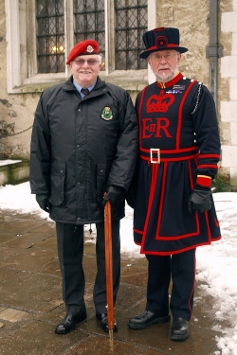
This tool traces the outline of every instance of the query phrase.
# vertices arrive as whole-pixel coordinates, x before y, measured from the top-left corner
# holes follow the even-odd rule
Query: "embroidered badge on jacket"
[[[103,118],[105,120],[111,120],[113,117],[113,113],[110,107],[109,106],[105,106],[101,112],[101,118]]]

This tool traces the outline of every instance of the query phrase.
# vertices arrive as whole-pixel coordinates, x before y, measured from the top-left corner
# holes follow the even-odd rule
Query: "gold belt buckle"
[[[158,148],[150,148],[150,162],[154,164],[159,164],[160,162],[160,149]],[[157,156],[155,158],[153,155],[153,154]]]

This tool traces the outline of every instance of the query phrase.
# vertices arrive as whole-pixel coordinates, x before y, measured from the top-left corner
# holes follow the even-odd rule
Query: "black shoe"
[[[176,317],[173,319],[173,323],[171,329],[171,333],[170,338],[171,340],[182,341],[186,340],[189,336],[189,323],[187,320],[180,317]]]
[[[150,311],[146,310],[141,314],[129,319],[128,324],[129,328],[134,329],[143,329],[148,327],[156,323],[165,323],[170,321],[170,315],[163,316],[162,317],[160,313],[154,313]]]
[[[55,329],[55,333],[58,334],[65,334],[69,332],[74,329],[75,329],[77,323],[84,321],[86,318],[86,310],[85,312],[76,314],[77,315],[67,314],[67,315],[65,319],[60,323],[59,323]]]
[[[99,320],[101,324],[101,328],[106,332],[109,332],[108,323],[107,314],[103,313],[97,313],[96,311],[96,316],[97,320]],[[114,326],[113,330],[115,333],[118,329],[116,320],[114,318]]]

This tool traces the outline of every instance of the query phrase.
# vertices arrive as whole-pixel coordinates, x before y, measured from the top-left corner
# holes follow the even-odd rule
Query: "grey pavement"
[[[198,284],[196,285],[194,310],[190,325],[190,338],[183,342],[174,342],[169,339],[170,323],[154,325],[144,330],[132,330],[127,327],[127,322],[129,318],[144,311],[146,299],[147,263],[145,258],[134,259],[126,255],[122,255],[121,285],[115,310],[115,317],[118,323],[118,332],[114,333],[113,344],[109,339],[108,333],[104,333],[95,317],[95,313],[92,296],[93,285],[96,273],[95,252],[95,245],[87,229],[85,233],[84,268],[86,280],[85,300],[87,309],[87,320],[78,324],[75,330],[65,335],[56,335],[54,331],[55,327],[65,316],[65,310],[61,295],[61,277],[57,255],[55,231],[54,223],[33,215],[17,214],[11,211],[0,210],[0,354],[13,355],[74,355],[78,354],[155,355],[167,354],[172,355],[204,355],[215,354],[216,348],[215,336],[221,336],[220,332],[212,329],[221,329],[221,324],[217,323],[213,308],[213,300],[203,295]]]

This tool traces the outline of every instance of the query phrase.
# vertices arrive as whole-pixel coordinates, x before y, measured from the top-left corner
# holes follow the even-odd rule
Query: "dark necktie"
[[[82,88],[81,91],[86,97],[90,92],[89,89],[85,88]]]

